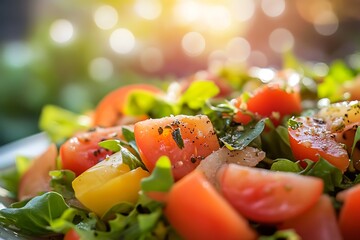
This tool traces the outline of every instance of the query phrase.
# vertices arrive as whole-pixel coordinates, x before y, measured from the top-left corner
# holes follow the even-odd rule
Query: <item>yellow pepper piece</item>
[[[114,154],[98,164],[84,172],[75,179],[72,184],[74,189],[76,198],[86,207],[101,217],[112,207],[117,204],[124,201],[132,203],[136,202],[139,196],[140,186],[140,182],[142,178],[149,176],[149,173],[141,168],[130,170],[129,166],[123,163],[121,153],[119,152]]]

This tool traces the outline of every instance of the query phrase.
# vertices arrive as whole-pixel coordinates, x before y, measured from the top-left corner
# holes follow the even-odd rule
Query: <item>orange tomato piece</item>
[[[359,239],[360,219],[360,183],[348,189],[338,193],[336,197],[339,200],[343,202],[343,204],[339,214],[339,226],[344,240]]]
[[[256,239],[256,233],[249,225],[247,220],[237,213],[229,204],[206,179],[204,175],[199,170],[195,170],[177,182],[171,189],[169,193],[164,213],[174,228],[184,239],[193,240],[205,239],[210,240],[216,240],[220,239],[225,240],[231,240],[241,239],[245,240],[252,239]]]
[[[348,168],[349,164],[349,157],[347,152],[340,143],[336,142],[334,138],[335,136],[330,131],[326,130],[326,123],[322,120],[314,118],[308,117],[299,117],[294,120],[301,124],[295,129],[289,127],[288,129],[290,146],[295,159],[300,160],[309,159],[313,161],[318,161],[320,156],[339,169],[343,172]]]
[[[229,164],[219,169],[218,180],[220,188],[223,195],[240,214],[254,221],[266,223],[276,223],[299,216],[316,204],[320,197],[323,191],[323,181],[319,178],[307,176],[302,176],[294,173],[282,172],[278,172],[256,168],[246,167],[234,164]]]
[[[168,156],[171,162],[174,178],[178,180],[196,168],[202,160],[214,151],[220,148],[217,136],[211,122],[207,116],[203,115],[191,116],[180,115],[156,119],[150,119],[135,123],[134,128],[135,139],[143,162],[150,172],[154,169],[157,160],[162,156]]]
[[[295,88],[287,89],[283,89],[280,85],[276,84],[272,85],[268,84],[269,85],[264,85],[256,89],[249,99],[244,103],[240,97],[234,100],[234,104],[239,110],[235,116],[233,121],[240,123],[245,124],[249,123],[252,119],[251,115],[257,116],[261,118],[265,117],[269,117],[272,121],[275,126],[278,126],[282,121],[285,116],[295,114],[299,114],[302,110],[300,93]]]
[[[342,238],[339,227],[337,221],[337,217],[331,200],[328,195],[322,195],[316,205],[304,213],[299,216],[289,220],[279,225],[279,229],[294,229],[301,238],[303,240],[311,240],[315,239],[328,240],[341,240]]]
[[[123,86],[113,91],[108,94],[100,101],[95,110],[93,117],[94,125],[102,127],[110,127],[112,126],[126,124],[135,122],[139,120],[143,120],[147,118],[147,116],[138,116],[133,119],[125,119],[124,112],[124,108],[128,97],[132,92],[137,91],[141,91],[159,94],[163,93],[160,89],[152,85],[146,84],[133,84],[131,85]]]

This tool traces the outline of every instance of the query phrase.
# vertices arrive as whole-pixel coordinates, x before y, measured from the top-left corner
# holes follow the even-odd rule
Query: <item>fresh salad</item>
[[[107,94],[92,111],[78,114],[53,105],[44,106],[40,119],[40,127],[53,140],[46,151],[34,159],[18,155],[15,167],[2,172],[0,182],[11,203],[0,211],[0,222],[3,227],[32,237],[70,240],[77,239],[196,239],[260,239],[264,240],[277,239],[358,239],[360,235],[360,127],[360,97],[357,87],[360,83],[356,70],[350,68],[342,61],[334,61],[326,74],[318,75],[310,67],[292,59],[283,69],[260,68],[238,69],[224,67],[217,72],[201,71],[183,79],[165,80],[158,84],[136,83],[120,87]]]

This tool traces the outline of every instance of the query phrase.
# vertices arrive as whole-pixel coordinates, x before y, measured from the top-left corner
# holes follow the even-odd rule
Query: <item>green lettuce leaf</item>
[[[47,133],[53,142],[58,143],[62,142],[73,135],[76,131],[89,129],[91,125],[91,118],[87,116],[79,114],[74,113],[65,109],[52,105],[47,105],[43,107],[40,117],[39,124],[39,128]]]
[[[63,197],[59,193],[53,192],[48,192],[41,195],[33,198],[29,201],[23,206],[19,208],[13,208],[15,207],[0,209],[0,222],[15,230],[19,230],[24,233],[32,235],[41,236],[54,234],[50,226],[53,221],[61,216],[65,210],[69,208],[65,202]]]

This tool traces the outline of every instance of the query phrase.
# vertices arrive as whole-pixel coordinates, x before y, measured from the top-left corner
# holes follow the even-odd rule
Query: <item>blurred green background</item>
[[[206,69],[210,71],[224,64],[248,68],[252,66],[281,68],[281,60],[284,52],[292,50],[296,56],[306,61],[319,62],[322,70],[326,72],[331,61],[340,58],[353,67],[360,68],[360,23],[359,18],[360,2],[356,0],[299,0],[295,1],[277,0],[226,0],[222,1],[208,0],[74,0],[0,0],[0,146],[23,137],[39,132],[38,120],[42,107],[46,104],[55,104],[79,113],[93,108],[102,96],[116,87],[133,82],[155,81],[166,79],[177,79],[188,76],[196,71]]]

